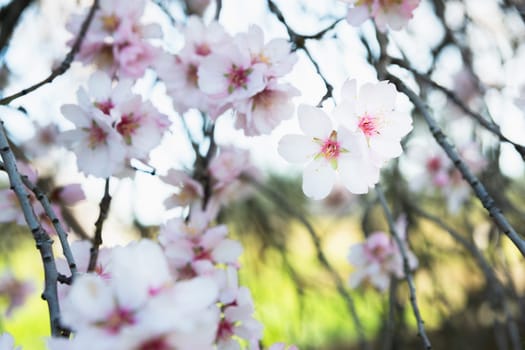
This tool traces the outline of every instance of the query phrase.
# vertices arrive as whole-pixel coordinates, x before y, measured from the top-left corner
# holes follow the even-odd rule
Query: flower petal
[[[324,198],[331,192],[335,179],[335,172],[328,162],[322,160],[314,161],[307,165],[303,174],[303,191],[306,196],[319,200]]]
[[[300,105],[298,108],[299,125],[300,125],[302,131],[308,136],[315,137],[321,139],[325,139],[329,135],[332,130],[332,124],[328,115],[322,110],[318,108],[312,106],[304,105]]]
[[[294,163],[304,163],[311,159],[320,151],[320,147],[310,138],[306,136],[300,135],[285,135],[280,141],[278,145],[278,153],[285,159],[289,162]]]

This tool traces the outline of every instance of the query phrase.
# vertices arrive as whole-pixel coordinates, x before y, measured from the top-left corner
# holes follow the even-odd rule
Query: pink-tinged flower
[[[0,335],[0,349],[3,350],[21,350],[21,347],[15,347],[15,344],[14,339],[11,334],[10,334],[6,332]]]
[[[228,232],[227,227],[223,225],[212,227],[208,227],[208,220],[202,215],[193,215],[189,223],[185,223],[182,219],[173,219],[169,221],[162,227],[158,238],[163,247],[171,267],[177,272],[179,279],[192,278],[199,274],[199,267],[194,265],[201,261],[210,261],[213,265],[220,264],[224,264],[232,266],[237,266],[239,257],[242,252],[242,247],[239,242],[226,238]]]
[[[453,90],[456,95],[459,99],[465,103],[468,103],[475,98],[478,94],[478,90],[476,84],[476,78],[472,74],[470,70],[464,67],[453,75]]]
[[[265,86],[264,76],[266,69],[265,65],[261,63],[252,63],[251,57],[249,52],[243,51],[237,46],[232,43],[227,49],[223,49],[221,53],[210,55],[203,59],[198,71],[198,80],[199,88],[222,105],[248,98],[263,90]]]
[[[191,205],[197,202],[204,196],[204,190],[201,184],[188,175],[186,172],[180,170],[170,169],[166,175],[159,177],[162,181],[177,188],[177,192],[171,195],[164,201],[164,205],[169,209],[176,207]]]
[[[261,339],[263,327],[261,323],[253,318],[254,308],[250,292],[246,287],[239,287],[236,298],[234,302],[222,307],[223,315],[218,327],[217,334],[217,345],[218,349],[227,349],[238,348],[237,340],[232,336],[236,336],[246,340],[250,343],[255,343]]]
[[[384,32],[388,27],[394,30],[399,30],[403,28],[413,16],[413,12],[419,4],[420,0],[341,0],[348,4],[347,20],[351,25],[356,26],[360,25],[369,18],[373,18],[379,30]]]
[[[264,34],[260,27],[256,25],[251,25],[247,33],[238,33],[234,40],[242,52],[249,52],[253,63],[265,64],[266,68],[265,76],[268,78],[275,77],[280,77],[290,72],[297,61],[297,55],[291,51],[291,46],[289,41],[284,39],[273,39],[265,44],[264,41]]]
[[[256,179],[260,176],[258,171],[251,162],[249,152],[232,146],[220,146],[218,152],[210,163],[209,170],[212,180],[213,194],[208,203],[207,210],[211,216],[215,216],[218,212],[221,206],[243,198],[252,192],[253,188],[247,184],[242,178],[243,175],[254,179]]]
[[[395,111],[395,100],[398,93],[394,85],[384,81],[375,84],[369,83],[363,85],[357,94],[356,80],[347,80],[344,84],[342,90],[342,101],[336,108],[334,112],[341,122],[351,130],[362,134],[366,139],[370,154],[375,163],[380,167],[386,160],[400,156],[402,152],[401,139],[412,130],[412,121],[411,116]]]
[[[5,312],[5,316],[8,317],[12,316],[13,311],[22,306],[23,306],[29,295],[34,291],[34,287],[32,281],[27,281],[21,280],[16,278],[11,271],[4,271],[0,277],[0,298],[1,298],[7,301],[7,308]],[[0,349],[4,349],[1,346]]]
[[[114,86],[112,80],[105,72],[97,71],[90,76],[87,85],[87,90],[82,87],[80,87],[77,93],[78,106],[88,113],[94,109],[97,109],[105,115],[112,125],[116,121],[119,108],[138,96],[131,92],[133,82],[130,80],[122,79]]]
[[[126,150],[126,158],[146,159],[150,151],[155,147],[160,144],[164,133],[168,128],[170,124],[168,117],[162,114],[148,101],[142,101],[141,96],[137,96],[121,105],[118,110],[119,115],[114,125],[114,127],[121,136]]]
[[[160,246],[151,241],[144,240],[132,243],[125,247],[117,247],[112,250],[109,265],[109,272],[110,278],[106,280],[97,274],[86,274],[77,277],[70,290],[63,302],[63,320],[65,324],[76,330],[95,327],[109,334],[117,334],[125,327],[135,324],[137,320],[137,313],[148,301],[152,297],[160,293],[173,283],[166,260]]]
[[[217,117],[229,107],[225,106],[219,106],[205,93],[199,88],[198,79],[198,71],[202,61],[207,57],[222,50],[226,46],[231,45],[232,38],[225,32],[223,27],[218,22],[213,21],[206,26],[201,19],[191,15],[188,20],[183,32],[185,40],[185,46],[175,55],[167,54],[161,55],[155,64],[156,71],[161,79],[165,82],[168,95],[172,98],[174,107],[179,113],[183,113],[188,110],[193,108],[208,114],[213,118]]]
[[[160,56],[155,65],[156,70],[160,78],[165,82],[167,93],[172,99],[174,108],[180,113],[183,113],[190,109],[194,108],[200,111],[204,112],[208,111],[210,103],[210,98],[205,93],[201,91],[198,85],[198,68],[200,64],[197,60],[193,60],[179,55],[164,54]]]
[[[8,188],[0,189],[0,222],[5,223],[15,222],[20,225],[25,225],[25,219],[18,200],[14,191]]]
[[[268,82],[264,89],[248,99],[246,99],[234,104],[236,121],[235,122],[235,127],[243,130],[245,135],[249,136],[253,136],[265,134],[270,134],[277,125],[283,120],[291,118],[295,108],[291,98],[301,95],[299,91],[289,84],[279,84],[273,79]]]
[[[131,37],[126,41],[113,46],[113,58],[115,63],[118,68],[119,75],[122,76],[137,79],[144,75],[146,68],[150,67],[159,55],[160,50],[138,37]]]
[[[70,206],[74,205],[80,201],[85,200],[86,198],[85,194],[82,188],[81,184],[75,183],[77,184],[70,184],[63,186],[58,187],[53,191],[49,197],[51,201],[57,201],[65,205]]]
[[[388,288],[391,276],[399,278],[404,277],[403,260],[400,250],[394,240],[386,232],[374,232],[368,236],[365,242],[353,245],[350,249],[348,260],[356,269],[351,275],[349,281],[351,288],[355,288],[365,282],[369,283],[380,291],[384,291]],[[406,232],[406,223],[404,217],[400,217],[396,224],[396,230],[403,242],[405,250],[407,254],[410,269],[414,270],[418,264],[417,257],[409,250],[408,246],[405,242]]]
[[[63,105],[61,109],[62,114],[75,125],[75,129],[64,131],[61,138],[68,148],[74,152],[77,157],[77,165],[79,170],[85,174],[105,178],[109,177],[119,172],[123,169],[124,161],[126,150],[121,140],[121,136],[112,127],[106,115],[98,110],[94,110],[89,114],[78,106],[74,105]]]
[[[45,126],[40,126],[35,123],[35,127],[36,131],[34,136],[23,144],[23,148],[27,155],[31,157],[40,157],[45,156],[49,154],[50,150],[57,146],[58,136],[60,132],[56,124],[51,123]]]
[[[212,54],[222,51],[231,45],[232,38],[217,21],[213,21],[206,25],[203,20],[195,16],[190,16],[184,29],[185,44],[180,53],[180,56],[200,63],[202,59]]]
[[[358,132],[352,132],[343,126],[340,126],[337,131],[332,128],[332,123],[328,115],[322,109],[304,105],[300,105],[298,111],[300,126],[305,135],[285,135],[279,142],[278,151],[280,155],[288,161],[294,163],[308,163],[303,173],[303,190],[306,195],[315,199],[323,199],[329,194],[335,182],[337,173],[345,187],[352,193],[360,194],[368,192],[368,188],[379,181],[379,168],[372,163],[368,154],[366,140],[363,134]]]
[[[436,143],[414,144],[410,146],[408,154],[409,165],[414,168],[409,183],[410,189],[417,192],[434,193],[438,193],[446,198],[447,208],[450,213],[456,213],[460,210],[463,203],[469,198],[470,192],[470,187],[459,171]],[[477,175],[486,167],[487,163],[480,151],[480,145],[475,142],[469,142],[458,146],[460,156],[473,173]]]
[[[161,248],[154,241],[142,240],[123,247],[117,247],[112,250],[109,265],[111,278],[105,279],[96,274],[81,275],[76,278],[67,296],[61,304],[64,324],[75,330],[75,337],[68,342],[69,348],[65,342],[53,339],[48,342],[51,350],[69,349],[80,350],[93,349],[97,350],[164,349],[213,349],[212,344],[215,338],[219,314],[215,304],[218,297],[217,283],[211,278],[199,277],[186,281],[175,282],[168,269],[168,264]]]
[[[156,56],[156,49],[148,43],[145,39],[162,37],[160,26],[155,24],[143,25],[140,20],[144,11],[145,1],[141,0],[126,1],[120,0],[108,0],[102,2],[92,21],[90,28],[85,37],[77,57],[81,61],[88,64],[93,63],[113,76],[121,76],[137,78],[143,75],[146,68],[151,65]],[[76,36],[79,30],[85,14],[72,17],[67,26],[68,30]],[[73,38],[68,44],[73,43]]]
[[[77,162],[79,169],[87,175],[89,174],[99,177],[106,177],[119,174],[130,158],[146,160],[150,151],[160,143],[164,132],[168,129],[169,123],[168,117],[160,113],[156,109],[149,101],[143,102],[141,97],[131,93],[131,81],[123,80],[113,86],[111,79],[105,73],[97,72],[90,77],[87,90],[80,88],[77,95],[79,105],[64,105],[61,109],[64,116],[72,122],[76,128],[65,132],[62,138],[68,148],[77,154]]]
[[[250,168],[250,157],[248,151],[232,147],[221,146],[219,152],[210,163],[209,168],[209,172],[215,181],[214,188],[217,189],[223,188],[230,184],[241,176],[242,173]]]
[[[90,250],[92,246],[91,242],[87,240],[78,240],[72,242],[70,245],[77,269],[78,272],[82,274],[87,272],[90,258]],[[104,247],[99,249],[97,261],[93,273],[108,281],[111,277],[109,269],[109,265],[111,253],[111,249],[105,248]],[[57,271],[64,276],[70,276],[70,270],[67,261],[63,258],[57,258],[56,261]],[[66,284],[58,283],[58,293],[59,301],[62,301],[66,296],[70,290],[70,286]]]
[[[0,189],[0,222],[6,223],[13,222],[22,225],[26,224],[25,218],[17,197],[14,191],[9,188]],[[37,172],[29,165],[18,161],[17,167],[20,174],[28,177],[29,181],[36,183],[38,176]],[[33,206],[37,215],[43,214],[44,210],[38,202],[32,191],[28,190],[29,199]]]

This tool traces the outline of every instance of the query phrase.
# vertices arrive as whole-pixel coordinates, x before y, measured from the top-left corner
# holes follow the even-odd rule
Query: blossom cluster
[[[93,20],[80,48],[77,58],[82,62],[88,64],[94,63],[97,68],[106,72],[112,77],[129,78],[138,78],[144,75],[145,70],[152,65],[159,53],[159,49],[151,45],[148,40],[162,38],[162,32],[159,24],[145,24],[141,22],[146,4],[146,0],[110,0],[108,1],[100,1],[99,7],[95,13]],[[72,17],[66,28],[76,37],[88,12],[84,12]],[[73,44],[74,38],[69,43]]]
[[[373,18],[377,27],[380,31],[385,32],[388,27],[394,30],[401,30],[413,16],[413,11],[418,7],[420,0],[340,0],[348,4],[347,20],[351,25],[358,26],[368,19]]]
[[[131,93],[131,80],[122,80],[114,84],[109,76],[100,71],[95,73],[90,77],[87,91],[81,87],[77,94],[78,104],[67,104],[62,106],[61,111],[68,120],[73,123],[75,128],[64,132],[60,137],[66,146],[76,153],[78,169],[84,173],[104,178],[123,173],[131,158],[135,158],[147,162],[150,151],[160,143],[163,135],[167,130],[170,124],[168,117],[162,114],[148,101],[143,101],[141,96]]]
[[[51,206],[58,219],[62,222],[62,205],[69,207],[75,205],[80,201],[85,199],[85,195],[80,184],[75,183],[57,187],[50,195],[52,201]],[[26,222],[17,197],[14,191],[10,188],[0,189],[0,223],[15,223],[19,225],[25,225]],[[51,233],[55,232],[53,224],[34,194],[28,188],[28,198],[33,207],[36,215],[39,219],[42,226],[46,232]],[[26,176],[31,183],[36,184],[38,176],[37,172],[30,166],[25,163],[19,162],[17,165],[21,175]]]
[[[232,146],[219,146],[218,151],[211,160],[207,171],[205,175],[210,186],[210,195],[207,199],[206,212],[212,217],[216,215],[222,206],[242,197],[250,191],[243,181],[241,176],[248,176],[252,178],[260,177],[257,170],[251,163],[249,152]],[[164,202],[165,207],[168,209],[179,207],[188,207],[196,209],[200,208],[202,202],[205,196],[205,190],[203,184],[194,178],[198,174],[189,174],[182,170],[170,169],[166,175],[160,177],[163,182],[174,187],[177,191],[170,195]]]
[[[468,199],[470,191],[470,187],[466,181],[464,181],[460,172],[451,161],[435,143],[430,148],[426,143],[425,146],[419,145],[413,145],[409,150],[408,155],[409,160],[415,164],[417,168],[413,177],[409,183],[411,190],[419,192],[436,192],[442,195],[446,199],[448,211],[452,213],[458,212],[464,202]],[[468,142],[458,147],[459,155],[473,173],[477,175],[486,167],[487,163],[480,151],[480,145],[475,142]]]
[[[305,135],[296,134],[284,136],[280,141],[278,151],[288,162],[299,163],[308,162],[303,173],[303,189],[305,194],[315,199],[325,198],[333,188],[337,172],[345,187],[351,192],[357,194],[367,193],[370,187],[378,182],[380,169],[387,160],[397,157],[402,153],[401,140],[412,128],[411,116],[395,111],[395,101],[397,92],[393,84],[383,81],[376,84],[369,83],[362,85],[358,94],[356,80],[347,80],[343,86],[341,101],[332,114],[339,127],[334,129],[330,118],[322,109],[304,105],[300,106],[298,112],[300,126]]]
[[[12,271],[8,270],[2,272],[0,276],[0,299],[4,299],[7,303],[7,307],[5,313],[5,317],[10,317],[15,309],[16,309],[24,304],[28,296],[33,292],[34,288],[33,283],[30,281],[23,280],[16,278]],[[0,349],[2,349],[1,345]]]
[[[351,288],[355,288],[364,283],[368,283],[380,291],[384,291],[388,288],[391,277],[402,278],[405,276],[403,265],[403,258],[399,247],[393,239],[386,232],[377,231],[368,235],[365,242],[356,244],[351,247],[348,257],[348,261],[355,267],[355,271],[350,276],[349,283]],[[406,242],[406,220],[402,215],[396,223],[396,231],[403,243],[405,252],[407,253],[408,263],[410,270],[416,269],[418,264],[416,256],[410,251]]]
[[[198,17],[193,16],[188,19],[184,32],[185,45],[176,55],[165,53],[156,63],[156,70],[166,85],[168,95],[172,98],[174,108],[180,113],[195,109],[207,114],[214,120],[221,114],[230,109],[234,110],[236,127],[243,130],[246,135],[251,136],[270,133],[282,120],[291,117],[294,109],[291,98],[299,94],[298,90],[286,83],[281,83],[280,78],[290,72],[297,59],[291,51],[290,43],[283,39],[274,39],[265,43],[263,33],[260,27],[253,25],[249,28],[248,32],[230,36],[218,22],[212,22],[207,25]]]
[[[241,349],[240,339],[252,349],[257,349],[262,335],[262,325],[253,318],[254,307],[249,289],[238,284],[237,270],[240,266],[238,260],[242,250],[240,243],[227,237],[227,229],[225,225],[212,226],[208,215],[203,212],[194,212],[188,222],[181,219],[172,219],[162,226],[158,239],[160,244],[149,240],[134,242],[124,247],[105,248],[101,250],[97,264],[93,272],[83,273],[76,278],[72,286],[61,290],[60,299],[64,324],[75,331],[75,336],[71,341],[64,339],[50,339],[49,346],[50,350],[65,349],[215,349]],[[72,247],[80,271],[85,271],[89,260],[90,242],[75,242]],[[60,272],[67,269],[67,263],[61,258],[57,263]],[[93,338],[103,340],[93,344]]]

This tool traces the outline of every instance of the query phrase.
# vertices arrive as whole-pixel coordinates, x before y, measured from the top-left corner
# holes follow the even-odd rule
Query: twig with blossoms
[[[289,36],[290,40],[294,44],[293,50],[302,49],[307,57],[313,65],[317,73],[322,80],[326,88],[326,92],[316,106],[321,106],[323,102],[332,97],[333,97],[333,86],[328,81],[322,73],[319,64],[313,57],[308,49],[305,45],[305,40],[310,39],[319,40],[328,32],[333,29],[341,20],[340,18],[326,28],[312,35],[301,35],[294,31],[288,24],[284,16],[279,8],[272,0],[268,0],[268,6],[270,10],[285,27]]]
[[[36,184],[32,183],[26,175],[21,175],[21,179],[24,185],[34,193],[37,199],[41,204],[44,209],[47,216],[49,217],[58,236],[61,244],[62,250],[67,262],[73,279],[77,272],[75,261],[67,239],[68,234],[57,216],[48,198],[45,194]],[[0,170],[6,171],[6,168],[3,162],[0,162]]]
[[[315,248],[318,260],[324,269],[329,273],[336,285],[337,290],[342,297],[346,304],[350,315],[355,326],[358,336],[360,349],[368,350],[369,346],[365,338],[363,328],[355,307],[354,300],[347,291],[344,283],[339,275],[331,265],[323,251],[320,238],[310,222],[298,211],[295,208],[288,204],[288,200],[278,192],[258,181],[250,177],[243,176],[242,178],[260,191],[276,204],[285,212],[294,217],[305,227],[311,238]]]
[[[454,92],[439,84],[430,78],[425,74],[420,73],[404,60],[393,58],[389,58],[389,62],[408,70],[420,80],[441,91],[457,106],[465,113],[473,118],[484,128],[492,133],[500,139],[498,140],[511,144],[520,155],[525,162],[525,146],[515,143],[502,134],[499,125],[485,118],[480,114],[472,110],[464,103],[460,99]]]
[[[44,270],[45,287],[41,297],[47,302],[48,306],[50,320],[51,332],[53,336],[59,336],[63,335],[63,330],[60,324],[60,311],[57,293],[57,286],[58,272],[56,267],[52,245],[53,242],[41,225],[30,202],[29,195],[24,186],[16,165],[16,161],[9,144],[4,127],[4,122],[0,120],[0,154],[9,177],[9,181],[20,203],[26,221],[30,229],[42,259]]]
[[[109,209],[111,202],[112,198],[109,192],[109,184],[110,180],[108,177],[105,182],[104,193],[102,198],[99,204],[99,215],[95,223],[95,232],[92,241],[92,246],[90,249],[90,257],[87,272],[92,272],[96,267],[98,257],[99,247],[103,244],[102,237],[102,232],[104,223],[108,215]]]
[[[410,297],[410,302],[417,322],[418,330],[418,334],[422,340],[424,348],[428,350],[432,348],[431,342],[426,333],[423,320],[417,302],[416,289],[411,270],[407,251],[399,235],[391,212],[386,201],[383,191],[380,184],[376,184],[375,188],[381,205],[388,223],[389,229],[400,251],[403,261],[403,269],[407,283],[409,287]]]
[[[95,13],[99,5],[99,0],[94,0],[92,5],[88,13],[82,24],[81,28],[70,50],[64,59],[58,67],[52,70],[51,74],[48,77],[41,81],[12,95],[0,99],[0,105],[6,105],[18,98],[26,95],[36,90],[42,86],[52,82],[54,79],[63,74],[69,69],[75,56],[81,48],[82,43],[91,23]]]
[[[388,79],[395,84],[398,89],[406,95],[415,106],[418,111],[422,114],[433,136],[462,175],[472,188],[475,194],[489,213],[495,223],[502,231],[513,243],[518,249],[523,256],[525,256],[525,241],[515,230],[505,217],[502,212],[484,186],[468,167],[448,140],[443,132],[429,111],[428,107],[420,97],[398,78],[391,74],[387,74]]]

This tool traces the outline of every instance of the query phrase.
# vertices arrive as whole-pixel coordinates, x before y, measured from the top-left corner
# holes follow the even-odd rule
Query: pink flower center
[[[89,146],[92,150],[93,149],[100,145],[105,143],[107,139],[107,132],[106,132],[94,121],[92,121],[92,124],[90,129],[89,130]]]
[[[97,102],[94,103],[95,107],[97,108],[104,113],[104,114],[109,115],[112,108],[114,108],[114,106],[113,102],[109,99],[107,101]]]
[[[138,350],[171,350],[172,348],[165,340],[164,338],[160,337],[159,338],[155,338],[147,341],[140,346]]]
[[[111,333],[114,334],[118,333],[123,327],[127,325],[131,325],[135,323],[134,315],[131,311],[124,309],[119,308],[115,310],[108,316],[106,321],[101,325]]]
[[[321,147],[321,153],[327,160],[331,160],[336,159],[338,158],[341,152],[341,148],[340,144],[337,140],[337,133],[334,129],[334,131],[332,131],[328,139],[325,140]]]
[[[233,323],[225,319],[222,319],[220,323],[217,332],[217,338],[220,339],[227,339],[234,335],[234,327]]]
[[[241,88],[247,89],[248,76],[251,74],[252,70],[251,68],[244,69],[246,68],[239,67],[233,64],[229,72],[230,73],[225,74],[228,80],[228,93],[232,93],[235,90]]]
[[[117,131],[124,137],[126,144],[131,145],[131,138],[138,128],[140,126],[139,121],[132,113],[128,115],[122,115],[120,122],[116,126]]]
[[[441,168],[442,167],[441,160],[438,156],[434,156],[427,160],[426,166],[428,171],[432,173],[434,173],[438,172]]]
[[[206,56],[210,54],[211,52],[211,50],[207,43],[203,43],[195,46],[195,53],[200,56]]]
[[[387,246],[377,245],[369,246],[371,245],[365,245],[365,254],[369,260],[370,261],[374,261],[380,263],[382,263],[387,257],[390,253],[390,251]]]
[[[378,121],[376,117],[374,117],[367,115],[365,115],[360,118],[358,125],[358,128],[362,130],[366,137],[371,137],[380,134],[379,129]]]

